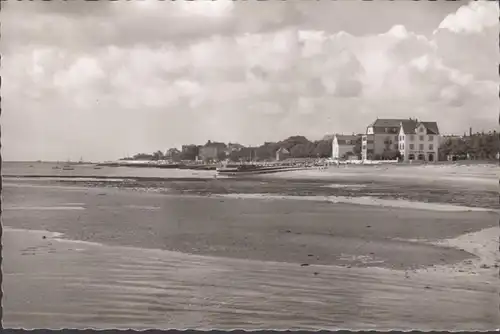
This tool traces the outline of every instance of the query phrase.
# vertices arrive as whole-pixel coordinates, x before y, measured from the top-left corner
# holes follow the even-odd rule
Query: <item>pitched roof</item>
[[[437,124],[437,122],[418,122],[414,120],[405,120],[401,122],[403,127],[403,130],[405,134],[416,134],[416,130],[418,126],[422,125],[427,129],[427,133],[430,134],[434,134],[438,135],[439,134],[439,130]]]
[[[356,140],[357,140],[362,136],[358,135],[335,135],[335,136],[337,139],[337,143],[340,145],[354,145]],[[347,141],[350,140],[351,142],[352,143],[348,144],[345,142]]]
[[[418,124],[417,123],[415,120],[402,120],[401,123],[405,134],[415,134],[415,129],[416,129]]]
[[[439,129],[437,123],[438,122],[421,122],[426,128],[428,133],[430,134],[434,134],[438,135],[439,133]]]
[[[406,119],[378,119],[369,125],[369,127],[373,126],[374,127],[399,127],[401,122],[404,121],[406,121]]]
[[[409,119],[378,119],[369,125],[369,127],[379,127],[388,128],[395,127],[399,128],[402,124],[404,132],[407,134],[415,133],[415,129],[421,124],[425,126],[429,134],[439,134],[439,130],[436,122],[418,122],[417,120]]]

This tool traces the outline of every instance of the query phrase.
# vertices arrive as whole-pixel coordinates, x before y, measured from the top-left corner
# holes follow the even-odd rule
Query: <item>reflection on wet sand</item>
[[[490,282],[491,269],[471,275],[461,275],[441,270],[424,270],[407,272],[376,268],[347,268],[317,265],[303,266],[296,264],[255,261],[198,256],[160,250],[148,250],[126,247],[113,247],[90,243],[77,243],[67,240],[60,240],[47,232],[6,229],[4,236],[4,300],[4,326],[30,328],[60,328],[65,327],[88,328],[90,324],[96,328],[165,328],[232,329],[236,328],[309,329],[365,328],[390,329],[494,329],[500,322],[498,311],[498,287]]]

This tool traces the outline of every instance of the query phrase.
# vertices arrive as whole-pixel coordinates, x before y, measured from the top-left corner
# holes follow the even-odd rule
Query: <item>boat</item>
[[[65,165],[63,165],[62,170],[74,170],[73,166],[72,166],[70,161],[69,158]]]

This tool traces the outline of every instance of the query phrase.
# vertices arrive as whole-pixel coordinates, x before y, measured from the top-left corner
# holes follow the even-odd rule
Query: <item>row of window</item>
[[[429,150],[433,150],[434,149],[434,145],[433,144],[429,144],[428,147]],[[415,145],[413,144],[409,144],[409,146],[410,150],[414,150]],[[424,144],[419,144],[419,150],[424,150]],[[400,145],[400,149],[403,150],[404,148],[404,143],[401,143]]]
[[[405,138],[405,136],[399,136],[399,138],[396,137],[396,140],[403,141]],[[424,141],[425,140],[425,136],[424,135],[420,135],[419,138],[420,141]],[[428,137],[428,141],[432,141],[434,140],[433,135],[429,135]],[[415,136],[414,135],[410,135],[410,141],[414,141],[415,140]]]
[[[405,137],[404,135],[400,136],[395,136],[394,139],[396,141],[404,141]],[[419,139],[420,141],[424,141],[425,140],[425,136],[423,135],[419,135]],[[410,135],[409,141],[413,141],[415,140],[415,135]],[[428,141],[433,141],[434,139],[433,135],[429,135],[428,137]],[[387,139],[391,137],[387,137],[386,141],[387,141],[388,143],[392,141],[389,139]],[[367,137],[363,137],[363,141],[367,141]],[[374,141],[372,140],[368,140],[369,143]]]
[[[409,144],[409,148],[410,150],[414,150],[415,149],[415,145],[413,144]],[[399,148],[400,150],[404,150],[404,143],[400,143],[399,146]],[[433,144],[429,144],[428,147],[429,150],[433,150],[434,149],[434,145]],[[419,144],[419,150],[424,150],[424,144]],[[398,145],[396,143],[394,146],[394,149],[398,149]],[[362,149],[364,150],[366,149],[366,145],[362,145]]]

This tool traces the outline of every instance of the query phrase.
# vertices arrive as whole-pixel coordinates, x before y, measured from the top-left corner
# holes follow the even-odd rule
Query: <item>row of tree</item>
[[[471,159],[496,159],[496,155],[500,150],[500,141],[499,134],[495,131],[487,133],[478,133],[467,136],[459,137],[450,137],[445,140],[439,149],[441,156],[450,156],[467,157]]]

